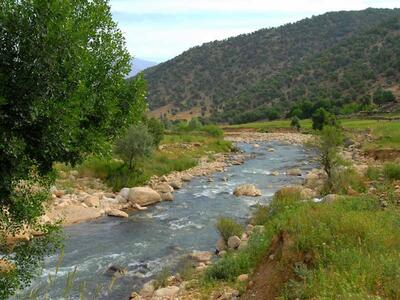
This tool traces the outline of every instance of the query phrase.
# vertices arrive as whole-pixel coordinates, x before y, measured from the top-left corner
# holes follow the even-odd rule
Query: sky
[[[349,10],[361,10],[369,7],[384,8],[391,8],[400,7],[400,0],[264,0],[110,0],[112,14],[125,36],[128,49],[134,57],[155,62],[162,62],[172,58],[193,47],[210,41],[219,40],[245,33],[250,33],[259,29],[278,26],[330,11]]]

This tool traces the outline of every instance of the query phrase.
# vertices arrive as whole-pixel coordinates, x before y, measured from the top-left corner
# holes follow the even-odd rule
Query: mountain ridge
[[[275,28],[262,29],[250,34],[246,34],[220,41],[211,42],[190,49],[173,59],[144,71],[149,87],[149,103],[152,110],[158,111],[159,115],[173,117],[185,112],[188,117],[197,116],[209,117],[219,115],[227,110],[227,103],[233,103],[245,94],[252,95],[251,90],[271,78],[282,75],[285,71],[313,58],[341,42],[373,29],[392,18],[400,16],[400,9],[369,9],[361,11],[350,11],[332,12],[299,21]],[[252,109],[256,106],[253,98],[248,98],[249,105],[240,109]],[[275,95],[269,95],[265,102],[271,102]],[[282,92],[282,87],[277,87],[276,96]],[[169,109],[163,111],[163,106]]]

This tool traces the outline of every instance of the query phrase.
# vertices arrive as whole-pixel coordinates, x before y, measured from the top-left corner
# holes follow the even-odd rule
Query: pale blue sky
[[[347,10],[360,10],[369,7],[389,8],[400,7],[400,0],[289,0],[156,0],[110,0],[111,7],[114,18],[125,35],[129,51],[136,57],[157,62],[161,62],[169,59],[196,45],[215,40],[219,40],[267,27],[274,27],[330,11]]]

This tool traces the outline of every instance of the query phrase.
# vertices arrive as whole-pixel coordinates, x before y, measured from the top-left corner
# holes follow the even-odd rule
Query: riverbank
[[[60,181],[66,189],[58,189],[54,187],[52,191],[52,200],[48,206],[46,214],[43,218],[45,222],[61,220],[64,226],[92,220],[107,215],[114,217],[127,217],[126,212],[130,213],[136,211],[145,210],[146,206],[163,201],[173,201],[173,191],[180,189],[182,185],[196,177],[203,176],[209,176],[216,172],[223,172],[229,166],[242,164],[247,156],[240,153],[221,153],[209,152],[197,159],[196,166],[182,171],[176,171],[160,176],[152,176],[144,187],[147,191],[138,195],[139,199],[129,198],[129,191],[125,187],[119,192],[114,192],[109,188],[98,178],[82,177],[77,170],[62,171]],[[313,136],[296,133],[257,133],[231,132],[226,134],[225,140],[234,143],[249,143],[277,141],[293,144],[305,144],[312,140]],[[191,141],[182,144],[172,143],[161,145],[160,150],[165,153],[172,153],[178,149],[196,149],[196,153],[201,153],[198,149],[202,147],[200,142]],[[159,193],[160,197],[154,197],[154,193]],[[152,200],[140,199],[144,197]],[[68,190],[68,185],[73,187]]]
[[[324,171],[314,170],[306,175],[303,185],[295,188],[286,186],[276,193],[272,202],[267,208],[255,210],[250,224],[263,227],[263,233],[238,237],[237,244],[246,243],[246,248],[238,250],[229,250],[222,258],[216,259],[212,265],[204,267],[199,274],[192,277],[188,289],[187,282],[172,289],[176,292],[171,299],[273,299],[280,297],[307,299],[314,298],[348,298],[353,297],[364,299],[375,297],[398,299],[400,295],[400,290],[393,280],[393,274],[400,272],[398,254],[400,247],[400,234],[395,224],[400,216],[400,172],[399,157],[389,160],[386,156],[384,160],[371,156],[364,148],[366,143],[374,143],[375,136],[366,140],[363,133],[352,132],[341,154],[347,162],[343,180],[338,182],[338,194],[330,194],[323,197],[318,195],[322,189],[325,181]],[[234,132],[232,140],[253,143],[257,142],[258,133],[243,138]],[[313,197],[303,195],[304,188],[314,190]],[[132,299],[158,299],[144,297],[140,294],[132,294]],[[351,269],[351,273],[344,271]],[[387,273],[389,267],[392,271]]]

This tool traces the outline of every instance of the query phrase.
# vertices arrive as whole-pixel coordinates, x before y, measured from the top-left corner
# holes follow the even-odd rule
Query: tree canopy
[[[141,76],[129,81],[124,79],[130,70],[131,58],[125,46],[123,35],[112,18],[107,0],[20,0],[2,0],[0,12],[0,180],[1,225],[0,232],[3,238],[12,231],[17,232],[27,225],[34,227],[43,211],[42,203],[46,197],[40,196],[31,201],[24,201],[24,193],[15,193],[15,187],[21,182],[29,182],[36,178],[35,186],[50,173],[54,162],[76,163],[89,153],[106,151],[110,149],[110,142],[119,136],[124,128],[138,120],[146,107],[145,99],[146,87]],[[12,274],[0,277],[0,298],[6,297],[24,284],[28,283],[34,267],[46,251],[31,251],[23,250],[37,258],[31,269],[24,265],[25,261],[10,258],[16,266]],[[32,242],[19,247],[30,247],[36,243]],[[7,247],[1,247],[1,253],[7,252]],[[15,247],[17,254],[19,248]]]

